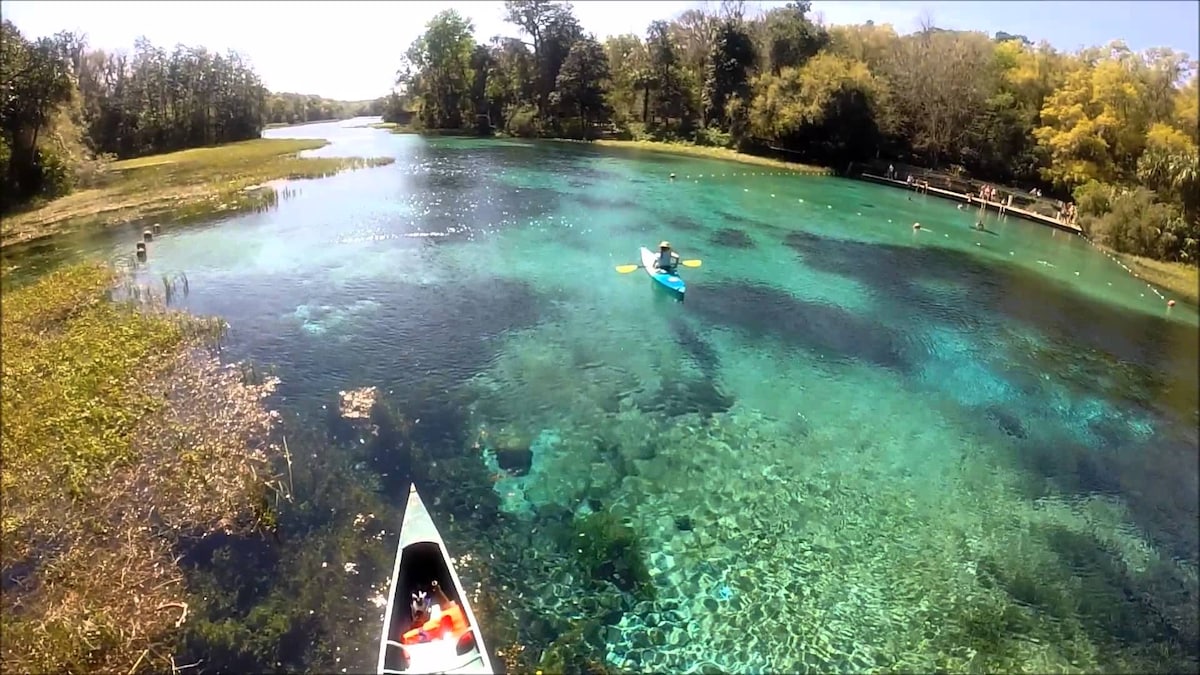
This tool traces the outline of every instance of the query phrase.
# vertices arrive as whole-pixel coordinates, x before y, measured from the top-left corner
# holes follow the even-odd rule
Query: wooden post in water
[[[139,261],[144,261],[147,256],[147,248],[145,242],[137,242],[135,246],[135,254]]]
[[[154,234],[159,234],[161,231],[161,226],[159,223],[155,223],[152,227],[152,229]]]
[[[143,232],[143,239],[145,242],[149,242],[153,239],[153,234],[151,230],[148,229]]]

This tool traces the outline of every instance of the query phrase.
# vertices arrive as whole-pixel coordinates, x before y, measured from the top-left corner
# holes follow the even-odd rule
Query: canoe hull
[[[656,270],[654,264],[656,260],[656,256],[653,252],[643,246],[640,250],[643,267],[649,276],[663,288],[679,296],[683,296],[686,290],[686,285],[682,278],[676,275]]]
[[[389,591],[376,670],[378,674],[420,673],[490,674],[494,672],[479,626],[444,543],[414,485],[411,487],[402,525]],[[434,601],[433,617],[455,615],[465,620],[466,629],[440,631],[436,628],[427,633],[413,634],[419,627],[413,625],[410,602],[411,594],[418,589],[427,592]],[[442,603],[430,590],[435,579],[448,602]],[[454,622],[445,619],[447,627]]]

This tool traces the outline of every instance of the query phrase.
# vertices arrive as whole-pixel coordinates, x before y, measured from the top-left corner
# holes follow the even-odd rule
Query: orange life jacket
[[[451,601],[447,607],[442,609],[441,616],[437,619],[430,619],[421,626],[412,629],[404,633],[401,640],[401,644],[414,644],[438,639],[448,636],[454,637],[469,629],[469,624],[460,606],[455,602]]]

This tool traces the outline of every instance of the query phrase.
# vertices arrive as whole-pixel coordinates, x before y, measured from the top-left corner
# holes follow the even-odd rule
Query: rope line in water
[[[733,172],[705,174],[704,173],[679,175],[672,173],[670,178],[692,179],[694,183],[700,178],[710,178],[772,176],[832,176],[836,173],[831,169],[795,169],[795,170],[759,172]]]
[[[1091,246],[1115,263],[1135,278],[1141,280],[1140,275],[1126,265],[1114,255],[1103,249],[1092,240],[1079,233],[1079,236],[1083,237]],[[1146,285],[1159,299],[1166,300],[1166,297],[1152,284],[1147,281]],[[1175,302],[1171,299],[1169,307]],[[1146,296],[1143,292],[1142,297]]]

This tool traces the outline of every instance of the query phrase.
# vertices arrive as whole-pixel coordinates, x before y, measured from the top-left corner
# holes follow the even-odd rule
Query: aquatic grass
[[[665,153],[685,156],[738,162],[745,164],[769,167],[809,175],[833,175],[834,171],[829,168],[790,162],[738,152],[729,148],[702,146],[684,142],[664,142],[644,140],[629,140],[601,139],[588,142],[599,146]]]
[[[274,205],[279,197],[274,181],[328,177],[343,171],[390,164],[394,158],[299,157],[300,152],[324,147],[329,142],[319,139],[256,139],[222,146],[194,149],[115,162],[108,167],[106,176],[97,187],[81,190],[31,210],[6,216],[0,229],[0,247],[24,242],[83,227],[104,227],[126,223],[148,221],[153,218],[183,219],[260,209]]]
[[[122,282],[114,271],[103,266],[83,265],[63,268],[3,296],[0,431],[4,461],[0,471],[0,569],[4,585],[2,621],[6,644],[0,662],[6,672],[133,672],[164,669],[173,665],[163,645],[187,618],[188,607],[174,549],[181,539],[222,531],[270,529],[269,495],[284,489],[270,468],[278,450],[267,440],[276,416],[262,404],[276,380],[248,387],[237,370],[220,364],[206,347],[224,331],[223,321],[193,318],[167,309],[161,298],[186,286],[186,280],[166,278],[163,291]]]

